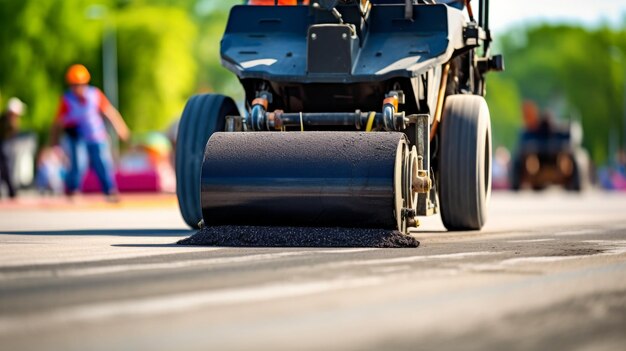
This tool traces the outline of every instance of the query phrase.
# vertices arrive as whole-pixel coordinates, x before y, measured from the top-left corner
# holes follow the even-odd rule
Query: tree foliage
[[[495,83],[496,89],[492,84],[488,98],[492,110],[497,113],[492,113],[495,133],[506,137],[498,142],[511,147],[510,133],[519,125],[519,102],[526,99],[533,100],[543,109],[551,110],[563,119],[580,119],[585,133],[585,145],[590,149],[595,160],[601,163],[607,161],[608,149],[608,136],[610,130],[623,131],[624,101],[626,54],[626,28],[620,30],[607,28],[588,29],[567,25],[539,25],[527,29],[517,28],[500,37],[498,44],[505,55],[507,72],[489,77],[489,84]],[[503,85],[507,85],[506,91],[502,91]]]
[[[86,19],[84,9],[93,2],[82,0],[71,0],[59,1],[49,0],[27,1],[0,0],[0,46],[2,50],[0,57],[0,91],[5,101],[9,96],[18,96],[28,104],[29,110],[28,117],[24,121],[24,126],[36,129],[46,128],[56,111],[59,96],[63,90],[63,78],[65,69],[71,64],[79,60],[89,67],[98,67],[98,45],[102,27]],[[99,81],[99,75],[94,71],[95,82]]]
[[[195,89],[197,66],[193,53],[193,48],[196,41],[196,28],[190,14],[186,10],[166,5],[148,5],[146,1],[50,0],[0,0],[0,45],[3,49],[0,58],[0,91],[5,100],[10,96],[18,96],[26,102],[29,108],[23,124],[25,128],[34,129],[45,135],[57,108],[59,98],[65,88],[64,73],[68,66],[74,63],[84,63],[92,73],[92,84],[102,87],[102,39],[105,23],[111,22],[115,25],[118,41],[119,88],[121,111],[131,127],[137,131],[142,131],[162,128],[180,113],[186,99]],[[94,5],[103,6],[108,10],[98,18],[90,18],[90,11]]]
[[[148,6],[133,6],[121,10],[116,18],[118,38],[119,82],[121,112],[127,119],[132,130],[139,132],[165,128],[172,119],[178,116],[188,97],[193,94],[197,68],[196,61],[191,53],[196,39],[196,29],[185,12],[177,8]]]

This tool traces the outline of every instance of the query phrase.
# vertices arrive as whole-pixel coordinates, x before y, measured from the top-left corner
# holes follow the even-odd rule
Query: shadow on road
[[[78,236],[82,235],[87,236],[93,236],[97,235],[110,236],[142,237],[161,236],[179,236],[184,237],[192,235],[194,230],[178,229],[103,229],[87,229],[83,230],[65,230],[51,231],[47,230],[35,231],[0,231],[0,235],[22,235],[45,236]]]

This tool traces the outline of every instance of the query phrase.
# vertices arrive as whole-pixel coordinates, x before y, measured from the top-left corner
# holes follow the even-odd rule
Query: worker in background
[[[0,115],[0,187],[5,183],[10,198],[15,198],[17,194],[16,189],[13,183],[12,172],[9,162],[9,158],[5,151],[5,142],[15,136],[19,130],[19,120],[24,112],[25,106],[21,100],[15,97],[13,97],[8,100],[6,111]]]
[[[79,64],[70,66],[66,73],[66,82],[69,88],[62,98],[51,131],[51,144],[57,146],[61,132],[65,133],[69,141],[69,167],[66,178],[66,192],[70,197],[78,190],[82,179],[78,159],[78,146],[81,142],[85,144],[87,151],[91,168],[95,171],[104,193],[109,201],[118,201],[117,188],[114,178],[113,162],[108,134],[102,116],[106,117],[111,123],[115,131],[123,141],[128,140],[130,132],[121,115],[98,88],[89,85],[91,76],[86,67]]]
[[[526,131],[533,132],[537,130],[539,126],[540,122],[540,113],[539,109],[533,101],[527,100],[523,102],[522,109],[522,113],[523,117],[524,127]]]

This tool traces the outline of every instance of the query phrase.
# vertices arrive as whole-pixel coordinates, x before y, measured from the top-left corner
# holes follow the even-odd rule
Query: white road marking
[[[462,264],[460,267],[461,270],[483,272],[504,270],[523,263],[532,264],[554,262],[580,258],[585,256],[537,256],[533,257],[525,257],[508,259],[501,261],[490,263],[468,264]]]
[[[376,265],[381,265],[403,263],[407,263],[425,261],[435,259],[462,259],[468,257],[478,256],[495,255],[503,254],[500,252],[495,252],[481,251],[479,252],[468,252],[449,254],[432,255],[412,256],[400,257],[385,259],[357,260],[359,261],[346,261],[334,263],[331,263],[324,265],[330,268],[339,268],[355,266]]]
[[[557,232],[553,235],[562,236],[570,236],[581,235],[594,234],[598,234],[602,232],[602,230],[598,229],[582,229],[580,230],[574,230],[559,232]]]
[[[223,250],[222,247],[188,247],[171,244],[180,238],[173,237],[142,238],[144,247],[117,247],[112,245],[136,244],[135,238],[94,237],[87,238],[67,237],[46,237],[46,241],[33,245],[29,242],[25,242],[23,246],[11,247],[4,247],[0,237],[0,268],[14,268],[28,266],[37,266],[63,264],[77,264],[86,265],[106,261],[143,258],[158,256],[164,253],[171,254],[179,254],[195,252],[207,252]],[[167,245],[168,247],[161,251],[150,247],[152,245]]]
[[[542,256],[528,257],[514,258],[501,261],[498,265],[505,266],[511,266],[524,263],[540,263],[561,261],[563,260],[578,259],[582,257],[586,257],[588,255],[580,255],[576,256]]]
[[[352,253],[359,252],[374,251],[379,250],[381,249],[375,248],[347,248],[345,249],[339,248],[336,249],[318,250],[311,252],[320,253]]]
[[[207,306],[248,303],[315,294],[344,289],[359,288],[381,284],[385,280],[381,277],[349,278],[344,278],[328,281],[317,281],[298,283],[281,283],[262,286],[186,293],[155,297],[150,297],[139,300],[125,300],[84,305],[56,309],[51,311],[21,316],[0,316],[0,333],[23,332],[30,330],[49,327],[60,323],[85,322],[120,317],[132,317],[173,313],[178,313]]]
[[[582,242],[589,243],[593,243],[602,245],[613,246],[626,246],[626,240],[585,240]]]
[[[597,254],[558,256],[545,256],[523,257],[506,259],[500,262],[480,264],[464,264],[461,268],[466,270],[487,271],[499,270],[522,264],[532,264],[556,262],[569,260],[580,259],[603,256],[614,256],[624,254],[626,253],[626,240],[587,240],[582,242],[598,244],[604,251]]]
[[[400,265],[398,266],[391,266],[377,267],[373,269],[372,268],[372,273],[381,274],[385,274],[397,272],[402,271],[406,271],[411,269],[411,265]]]
[[[603,247],[605,251],[601,255],[618,255],[626,253],[626,240],[586,240],[582,242],[597,244]]]
[[[543,239],[536,239],[518,240],[510,240],[507,242],[514,243],[523,243],[542,242],[553,241],[556,239],[550,238],[545,238]]]
[[[310,251],[306,250],[300,251],[272,253],[241,256],[178,261],[170,262],[116,265],[95,267],[81,267],[58,269],[53,267],[46,269],[0,273],[0,280],[5,280],[31,278],[60,277],[76,277],[105,274],[119,273],[133,271],[157,270],[161,269],[164,270],[185,268],[199,266],[244,263],[264,261],[268,261],[288,257],[319,254],[341,254],[374,250],[370,248],[363,248],[355,249],[351,248],[349,249],[317,250]]]

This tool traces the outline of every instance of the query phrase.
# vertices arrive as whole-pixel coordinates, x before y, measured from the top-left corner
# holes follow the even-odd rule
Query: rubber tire
[[[480,230],[486,222],[488,201],[491,193],[491,167],[492,153],[490,115],[486,101],[482,96],[470,95],[453,95],[446,98],[442,119],[442,139],[440,165],[440,201],[441,217],[444,225],[449,231],[472,230]]]
[[[214,94],[203,94],[190,97],[184,109],[178,131],[176,147],[176,162],[177,196],[181,214],[185,222],[192,228],[198,228],[198,224],[202,218],[202,211],[200,201],[200,185],[201,169],[205,146],[210,136],[217,131],[223,131],[225,126],[225,117],[229,115],[240,115],[235,103],[230,97]]]

